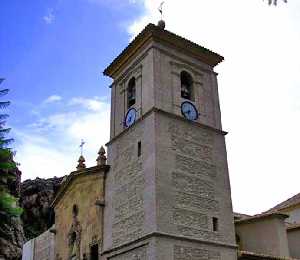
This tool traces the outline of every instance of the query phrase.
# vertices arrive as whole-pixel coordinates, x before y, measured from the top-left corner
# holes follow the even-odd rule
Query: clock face
[[[181,112],[183,116],[187,119],[192,121],[196,121],[198,118],[199,114],[196,108],[191,102],[187,101],[186,101],[181,104]]]
[[[125,117],[125,121],[124,123],[125,127],[129,127],[135,122],[136,118],[136,109],[134,108],[130,108],[127,112]]]

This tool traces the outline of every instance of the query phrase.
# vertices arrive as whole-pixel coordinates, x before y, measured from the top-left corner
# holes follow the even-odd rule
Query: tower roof
[[[189,55],[194,57],[213,67],[220,63],[224,58],[218,54],[195,43],[188,40],[169,31],[163,29],[151,23],[146,26],[142,32],[138,34],[135,38],[113,61],[103,72],[104,75],[109,76],[113,78],[124,65],[131,61],[138,52],[140,50],[148,43],[152,40],[161,42],[188,54]]]

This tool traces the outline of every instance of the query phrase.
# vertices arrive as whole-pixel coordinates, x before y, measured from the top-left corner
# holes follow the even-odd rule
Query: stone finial
[[[166,25],[164,20],[160,20],[157,25],[160,29],[164,30]]]
[[[106,154],[105,150],[103,146],[102,145],[98,153],[98,158],[96,159],[97,163],[97,165],[106,165],[106,161],[107,159],[105,155]]]
[[[83,158],[82,154],[79,158],[77,167],[76,168],[77,170],[81,170],[86,168],[84,156]]]

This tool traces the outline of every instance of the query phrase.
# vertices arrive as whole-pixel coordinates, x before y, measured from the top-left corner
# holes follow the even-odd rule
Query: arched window
[[[180,74],[181,86],[181,97],[186,99],[191,100],[193,99],[193,81],[192,77],[188,72],[184,71],[183,70]]]
[[[78,206],[75,204],[74,203],[72,210],[73,215],[75,218],[78,214],[78,210],[79,212]]]
[[[129,108],[135,104],[136,98],[136,82],[135,77],[132,77],[129,81],[127,89],[127,107]]]

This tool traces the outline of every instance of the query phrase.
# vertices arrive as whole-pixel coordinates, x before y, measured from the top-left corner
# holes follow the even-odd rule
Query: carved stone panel
[[[173,191],[172,212],[171,216],[172,218],[171,223],[175,226],[171,228],[179,235],[190,237],[197,239],[220,240],[220,233],[212,231],[211,217],[219,215],[220,206],[218,200],[216,182],[218,175],[216,163],[213,157],[214,141],[214,135],[210,130],[202,128],[197,128],[193,125],[182,123],[176,124],[170,120],[168,129],[169,131],[171,151],[175,161],[175,165],[170,169],[171,185]]]
[[[174,260],[220,260],[221,258],[220,253],[216,251],[212,251],[204,248],[189,247],[176,245],[174,247]]]
[[[107,259],[112,260],[144,260],[148,259],[147,254],[147,247],[145,246],[141,246],[143,247],[136,248],[131,250],[124,253],[119,254],[116,256],[110,257]]]
[[[174,189],[180,190],[183,192],[192,194],[207,198],[214,198],[215,193],[214,190],[214,185],[212,182],[203,180],[200,179],[189,175],[177,172],[173,172],[172,175],[172,182]]]

